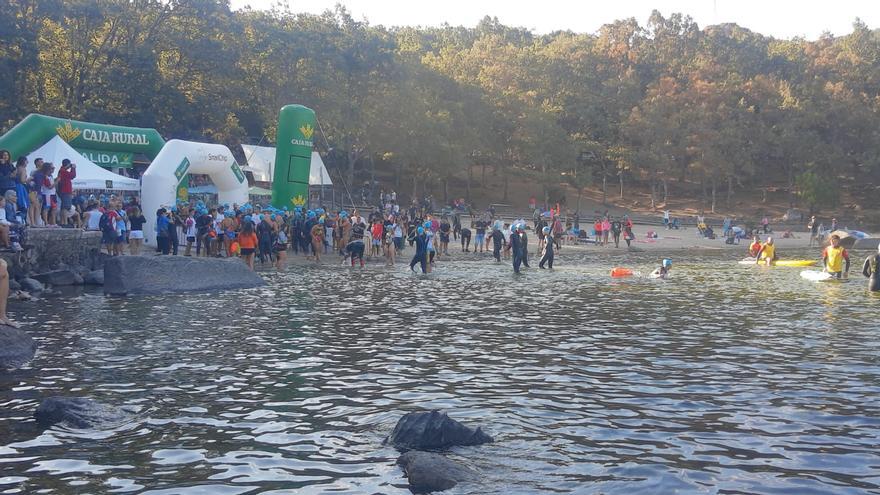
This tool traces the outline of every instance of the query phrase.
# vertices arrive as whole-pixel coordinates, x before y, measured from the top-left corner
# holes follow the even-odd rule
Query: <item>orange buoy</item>
[[[634,272],[630,269],[621,267],[616,267],[611,270],[611,277],[618,278],[632,276]]]

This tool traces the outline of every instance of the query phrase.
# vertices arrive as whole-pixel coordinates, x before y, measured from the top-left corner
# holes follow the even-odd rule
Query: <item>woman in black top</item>
[[[138,207],[132,207],[128,213],[129,226],[130,230],[129,237],[129,247],[131,255],[138,255],[142,246],[144,237],[143,226],[146,220],[141,211]]]
[[[0,195],[3,195],[8,190],[15,188],[15,167],[11,161],[11,156],[8,150],[0,150]]]

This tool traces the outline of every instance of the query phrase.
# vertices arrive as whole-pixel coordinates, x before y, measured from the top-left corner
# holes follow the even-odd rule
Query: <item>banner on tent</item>
[[[129,168],[133,166],[133,154],[124,152],[115,152],[94,150],[82,148],[73,148],[79,153],[94,163],[103,167],[111,168]]]

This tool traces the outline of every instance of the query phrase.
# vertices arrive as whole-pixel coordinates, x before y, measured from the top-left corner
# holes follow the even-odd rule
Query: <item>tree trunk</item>
[[[668,186],[667,181],[668,180],[664,179],[661,181],[663,188],[663,203],[665,206],[668,202]]]
[[[510,200],[508,200],[509,178],[509,173],[508,169],[505,165],[503,175],[503,197],[502,201],[506,203]]]
[[[397,171],[395,179],[395,187],[398,191],[400,188],[400,181],[402,173],[402,167],[403,169],[402,163],[398,163],[397,167]]]
[[[728,187],[727,194],[726,202],[726,206],[729,210],[731,207],[731,202],[733,195],[733,176],[729,175],[727,178]]]
[[[470,204],[471,194],[472,172],[472,165],[468,165],[467,177],[466,188],[466,201]]]
[[[417,190],[418,182],[418,175],[417,170],[413,175],[412,179],[413,181],[413,186],[412,199],[414,200],[418,198]]]
[[[701,177],[700,179],[701,193],[701,210],[705,209],[705,207],[707,200],[707,191],[705,177]]]
[[[370,155],[370,196],[371,200],[375,198],[375,167],[374,160],[372,155]],[[382,203],[382,200],[379,201]]]
[[[357,153],[352,149],[347,153],[347,157],[346,178],[348,184],[354,187],[354,170],[355,164],[357,160]]]
[[[482,165],[481,178],[481,186],[485,191],[486,187],[486,164],[485,161]]]
[[[542,164],[542,180],[541,182],[544,199],[544,203],[548,205],[549,199],[549,193],[547,183],[546,164]]]
[[[656,183],[654,179],[651,179],[650,186],[650,194],[651,206],[652,210],[656,210]]]
[[[714,177],[711,180],[711,212],[714,214],[716,211],[716,181]]]
[[[608,175],[603,172],[602,183],[602,204],[605,205],[607,204],[607,176]],[[579,199],[580,197],[580,188],[579,190]]]
[[[623,173],[622,171],[618,174],[619,176],[619,199],[624,199],[624,182]]]
[[[449,178],[447,175],[443,180],[443,189],[444,205],[448,205],[450,202],[449,203],[448,190]]]

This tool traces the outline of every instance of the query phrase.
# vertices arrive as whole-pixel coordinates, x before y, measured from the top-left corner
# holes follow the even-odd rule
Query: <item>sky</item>
[[[436,26],[444,23],[472,27],[486,15],[497,17],[505,25],[529,28],[540,34],[561,30],[594,33],[604,24],[620,19],[634,17],[644,26],[652,10],[657,9],[665,16],[677,12],[689,15],[702,27],[714,24],[733,22],[762,34],[782,38],[799,36],[814,40],[827,30],[836,36],[851,33],[853,21],[859,16],[871,29],[880,28],[880,0],[609,0],[434,0],[286,0],[291,11],[317,13],[333,8],[337,3],[344,5],[358,19],[367,19],[372,25],[397,26]],[[256,9],[266,9],[280,0],[231,0],[233,9],[249,6]]]

